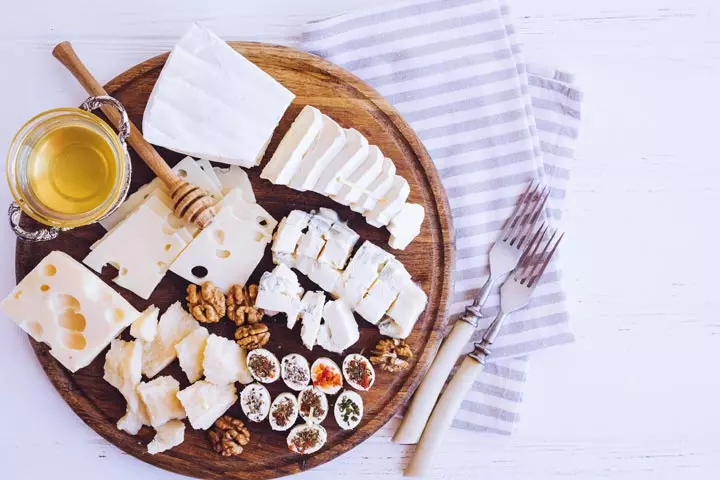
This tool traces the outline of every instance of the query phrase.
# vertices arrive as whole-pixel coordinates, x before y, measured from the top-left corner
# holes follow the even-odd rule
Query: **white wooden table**
[[[605,0],[601,3],[566,0],[510,0],[530,59],[576,72],[586,95],[581,142],[570,188],[564,261],[577,344],[538,355],[532,362],[520,427],[511,439],[456,433],[436,462],[436,478],[544,479],[564,477],[630,479],[716,478],[720,469],[720,296],[717,292],[720,266],[715,226],[720,205],[720,161],[718,155],[720,93],[720,6],[716,0]],[[388,0],[348,0],[178,1],[16,0],[0,5],[0,107],[0,150],[5,151],[13,133],[27,118],[47,108],[77,104],[86,96],[49,53],[57,41],[70,39],[97,77],[103,82],[130,66],[169,48],[192,21],[199,20],[226,38],[279,41],[293,35],[301,22]],[[138,461],[105,442],[71,411],[46,379],[23,333],[4,318],[0,323],[0,478],[162,479],[174,476]],[[374,437],[341,458],[300,476],[304,478],[398,478],[411,450],[389,442],[396,425],[393,421]],[[0,246],[0,296],[14,286],[14,238],[3,222]],[[10,202],[6,186],[0,193],[0,207]]]

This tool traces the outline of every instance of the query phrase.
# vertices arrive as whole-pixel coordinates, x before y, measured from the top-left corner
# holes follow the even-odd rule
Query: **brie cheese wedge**
[[[293,94],[261,69],[238,53],[224,41],[208,30],[194,24],[174,47],[152,91],[143,116],[143,134],[149,142],[182,153],[215,161],[249,167],[257,165],[260,161],[265,148],[281,118],[294,98]]]
[[[384,157],[380,150],[376,145],[370,146],[368,155],[363,161],[347,178],[337,194],[331,197],[333,200],[344,205],[350,205],[359,200],[363,193],[368,193],[367,189],[381,174]]]
[[[367,222],[371,225],[376,227],[385,226],[400,212],[408,198],[410,191],[408,182],[402,177],[396,175],[391,188],[383,198],[379,200],[373,210],[365,214]]]
[[[420,205],[412,203],[406,203],[397,215],[392,219],[387,227],[391,234],[389,245],[395,249],[404,250],[420,232],[421,226],[424,219],[424,208]]]
[[[326,166],[312,190],[326,196],[330,196],[338,193],[343,184],[343,181],[353,172],[368,155],[369,149],[368,140],[355,129],[346,129],[346,141],[343,147]]]
[[[346,137],[344,129],[326,115],[322,115],[322,126],[317,138],[303,159],[295,174],[288,185],[292,188],[301,191],[312,190],[326,167],[344,146],[346,141]]]
[[[261,173],[260,177],[268,180],[274,184],[287,185],[298,170],[304,158],[318,135],[323,124],[321,111],[307,104],[295,120],[286,134],[281,141],[270,160],[266,165]]]

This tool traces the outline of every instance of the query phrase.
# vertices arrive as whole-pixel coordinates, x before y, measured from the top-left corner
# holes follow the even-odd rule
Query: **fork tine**
[[[550,261],[564,236],[563,232],[551,248],[551,245],[558,232],[556,229],[552,236],[548,241],[543,252],[540,257],[539,261],[535,264],[527,283],[528,287],[533,287],[543,274]]]
[[[526,272],[533,267],[533,261],[549,227],[543,222],[539,227],[532,240],[526,249],[523,253],[513,274],[515,280],[518,281],[526,277]]]
[[[527,215],[528,220],[525,227],[522,232],[517,248],[522,248],[525,241],[531,234],[540,216],[544,209],[550,193],[550,188],[546,186],[541,192],[539,200],[535,205],[534,210]]]
[[[499,238],[504,241],[507,238],[510,231],[516,224],[519,218],[519,213],[526,204],[531,197],[530,195],[532,187],[535,185],[535,181],[533,178],[528,184],[526,188],[519,198],[518,202],[514,211],[510,218],[506,222]]]
[[[541,184],[537,184],[534,190],[529,193],[522,205],[522,208],[519,208],[512,228],[505,238],[506,240],[510,238],[510,245],[513,245],[518,239],[520,234],[524,232],[525,230],[527,215],[528,210],[533,211],[540,197],[538,197],[538,191]]]

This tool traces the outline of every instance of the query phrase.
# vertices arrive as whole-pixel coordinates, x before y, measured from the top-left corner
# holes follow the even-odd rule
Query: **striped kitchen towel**
[[[306,25],[301,40],[301,47],[341,65],[369,83],[390,101],[417,132],[435,163],[448,195],[454,219],[457,242],[457,277],[451,315],[455,319],[473,299],[488,273],[487,254],[530,177],[544,181],[552,188],[547,214],[556,224],[560,222],[580,116],[581,93],[573,85],[569,75],[548,69],[532,68],[526,64],[504,0],[421,0],[346,14]],[[510,317],[493,347],[493,361],[479,377],[455,421],[455,428],[509,434],[518,419],[517,411],[522,398],[528,353],[572,341],[557,258],[548,268],[528,307]],[[493,318],[499,299],[496,292],[487,302],[487,323]]]

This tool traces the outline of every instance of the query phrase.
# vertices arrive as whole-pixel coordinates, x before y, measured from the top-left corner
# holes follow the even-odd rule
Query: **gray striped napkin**
[[[487,253],[530,177],[544,180],[552,189],[547,215],[556,223],[561,221],[562,208],[580,117],[581,94],[573,85],[569,74],[526,66],[504,0],[422,0],[347,14],[306,25],[300,46],[349,70],[372,85],[394,105],[415,130],[435,162],[447,191],[454,218],[457,241],[457,276],[451,314],[455,319],[472,300],[488,273]],[[509,318],[493,348],[493,361],[476,381],[453,425],[458,428],[509,435],[518,419],[517,411],[522,398],[528,354],[555,345],[572,342],[558,264],[556,260],[548,268],[529,306]],[[487,302],[488,324],[494,314],[499,300],[497,293]]]

